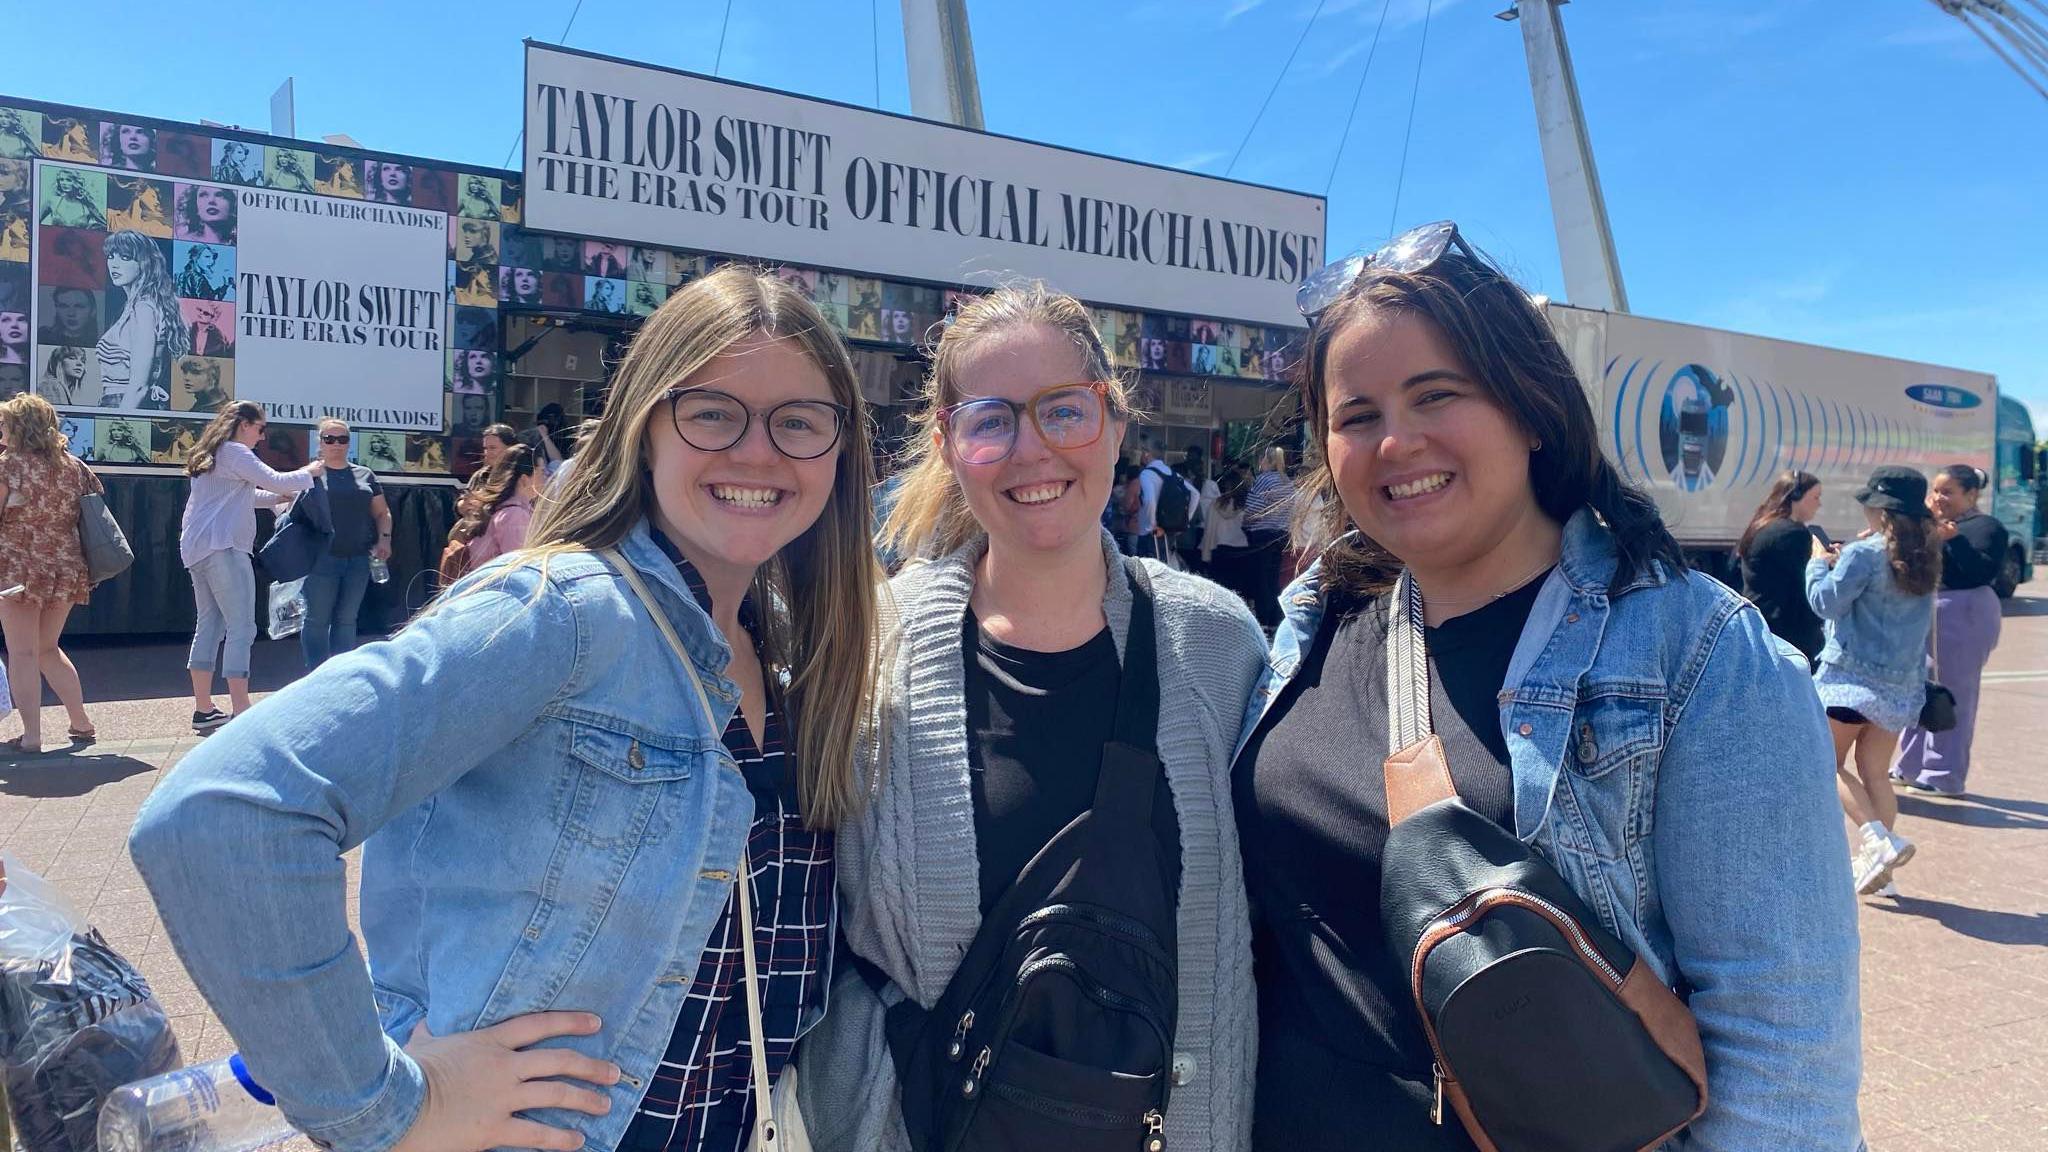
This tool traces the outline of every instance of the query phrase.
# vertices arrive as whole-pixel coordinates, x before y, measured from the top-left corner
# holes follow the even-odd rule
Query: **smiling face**
[[[1542,518],[1529,477],[1530,437],[1487,395],[1432,322],[1412,312],[1367,313],[1331,340],[1324,392],[1331,418],[1324,451],[1347,515],[1366,535],[1412,567],[1439,571],[1482,562],[1533,517]]]
[[[1089,445],[1062,449],[1047,444],[1028,416],[1016,417],[1015,445],[1004,459],[986,464],[969,463],[965,451],[941,430],[939,448],[976,520],[988,534],[993,548],[1048,552],[1097,547],[1101,515],[1113,487],[1115,462],[1126,424],[1104,413],[1101,437]],[[1025,405],[1049,388],[1091,381],[1087,360],[1070,336],[1046,325],[1026,324],[986,336],[961,357],[954,376],[958,394],[946,398],[950,405],[990,396]]]
[[[1973,510],[1976,506],[1979,496],[1974,492],[1965,492],[1961,484],[1945,471],[1937,473],[1930,487],[1929,504],[1931,511],[1938,517],[1945,520],[1955,520]]]
[[[843,440],[814,460],[791,460],[771,444],[764,418],[770,409],[794,399],[838,403],[825,373],[794,342],[756,335],[732,347],[677,384],[686,388],[706,388],[729,394],[752,411],[744,436],[728,450],[712,452],[692,447],[676,429],[670,400],[658,399],[645,427],[646,451],[656,497],[652,517],[658,527],[710,581],[741,582],[812,526],[823,511],[832,492]],[[717,433],[707,429],[700,442],[711,442]]]

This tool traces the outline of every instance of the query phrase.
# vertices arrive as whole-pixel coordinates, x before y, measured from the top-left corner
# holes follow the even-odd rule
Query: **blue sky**
[[[2048,104],[1928,0],[1579,0],[1562,9],[1630,299],[1635,312],[1995,373],[2048,424]],[[296,77],[299,135],[346,132],[367,146],[475,164],[503,165],[519,124],[520,38],[556,39],[574,0],[231,5],[197,21],[177,5],[105,4],[99,19],[122,33],[79,45],[75,6],[0,0],[0,25],[26,53],[7,51],[0,92],[160,116],[268,127],[268,95],[287,74]],[[1377,241],[1396,227],[1449,216],[1535,290],[1564,296],[1518,28],[1490,17],[1506,0],[1327,0],[1231,175],[1329,195],[1332,251]],[[987,126],[1025,137],[1222,175],[1316,6],[1314,0],[969,0]],[[897,0],[735,0],[720,59],[722,3],[583,0],[567,44],[901,112],[909,110]],[[1332,176],[1340,131],[1364,74],[1356,121]],[[1417,98],[1404,175],[1401,159],[1412,91]],[[1427,52],[1416,80],[1427,12]]]

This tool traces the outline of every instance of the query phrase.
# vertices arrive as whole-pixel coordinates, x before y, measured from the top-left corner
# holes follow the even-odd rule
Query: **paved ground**
[[[1969,800],[1902,799],[1902,830],[1921,845],[1917,859],[1898,875],[1903,899],[1863,902],[1864,1124],[1875,1152],[1957,1149],[2003,1152],[2048,1148],[2048,754],[2048,579],[2030,585],[2008,606],[2004,637],[1988,673]],[[147,976],[173,1018],[188,1058],[207,1059],[233,1047],[173,954],[122,845],[133,815],[163,772],[197,741],[184,732],[191,704],[179,692],[183,648],[170,644],[75,651],[104,737],[95,748],[65,757],[18,764],[0,758],[0,849],[55,881]],[[254,679],[259,692],[286,682],[297,663],[291,644],[259,642]],[[45,731],[62,731],[63,711],[45,711]],[[10,719],[0,723],[0,736],[19,731]]]

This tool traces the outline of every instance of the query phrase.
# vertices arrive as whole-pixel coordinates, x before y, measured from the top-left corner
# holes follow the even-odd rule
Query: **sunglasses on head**
[[[318,438],[322,444],[333,445],[346,445],[350,439],[350,434],[323,434]]]
[[[1297,290],[1297,308],[1312,327],[1367,268],[1398,274],[1416,274],[1434,266],[1453,245],[1469,260],[1477,262],[1477,256],[1463,239],[1455,222],[1445,220],[1424,225],[1401,234],[1372,253],[1357,253],[1324,267],[1304,280]]]

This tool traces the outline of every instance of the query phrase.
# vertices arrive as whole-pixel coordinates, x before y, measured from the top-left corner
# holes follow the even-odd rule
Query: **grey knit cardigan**
[[[819,1152],[910,1152],[883,1027],[884,1006],[908,995],[929,1008],[941,995],[979,928],[979,877],[969,780],[962,628],[985,537],[942,559],[905,571],[892,582],[896,622],[883,683],[881,752],[870,751],[871,799],[860,818],[840,827],[836,846],[841,922],[852,950],[876,964],[893,982],[879,997],[847,963],[835,974],[826,1018],[804,1039],[798,1052],[799,1096],[810,1137]],[[1192,1152],[1231,1152],[1248,1147],[1256,1036],[1248,912],[1231,798],[1230,764],[1247,702],[1267,653],[1261,633],[1241,600],[1212,583],[1147,561],[1154,597],[1161,709],[1157,744],[1181,829],[1182,875],[1177,914],[1179,977],[1176,1053],[1166,1125],[1169,1147]],[[1110,573],[1102,606],[1121,658],[1133,601],[1113,539],[1102,535]]]

